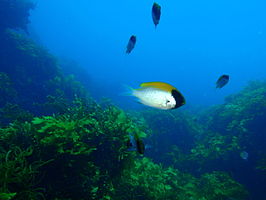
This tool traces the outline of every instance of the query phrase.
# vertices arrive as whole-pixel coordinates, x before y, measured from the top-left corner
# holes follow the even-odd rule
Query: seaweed
[[[227,174],[223,172],[219,172],[215,171],[210,174],[205,174],[201,176],[200,183],[204,185],[203,188],[202,192],[206,199],[227,199],[228,197],[232,198],[236,200],[238,199],[241,200],[246,198],[248,194],[243,186],[235,181]]]
[[[111,100],[107,100],[99,103],[89,96],[88,87],[83,86],[74,75],[68,72],[68,76],[64,75],[63,65],[48,51],[23,34],[19,33],[13,29],[26,29],[29,11],[35,7],[31,1],[21,0],[2,0],[0,4],[0,17],[7,20],[0,21],[0,42],[2,46],[0,50],[0,127],[0,199],[44,199],[61,200],[82,199],[153,200],[188,200],[210,200],[245,199],[248,195],[246,188],[237,181],[241,172],[231,170],[231,166],[240,169],[244,161],[239,156],[239,151],[246,150],[252,154],[252,162],[247,161],[249,167],[265,178],[265,128],[264,124],[266,117],[266,81],[261,81],[252,82],[240,93],[227,97],[225,104],[216,106],[201,112],[201,116],[196,116],[184,110],[164,112],[151,109],[139,112],[126,112],[113,105]],[[131,134],[148,141],[153,147],[144,155],[153,158],[141,157],[135,152],[128,151],[127,144]],[[77,73],[73,73],[80,77],[86,78]]]
[[[71,75],[65,77],[55,57],[50,54],[46,49],[40,46],[27,37],[12,30],[7,30],[2,33],[4,37],[1,37],[0,41],[3,46],[0,50],[0,64],[1,68],[0,85],[0,92],[3,97],[0,101],[0,107],[9,104],[16,104],[20,109],[25,110],[31,113],[35,116],[48,115],[55,113],[59,113],[63,114],[67,111],[67,107],[70,107],[72,102],[76,97],[89,98],[88,91]]]
[[[45,198],[40,188],[37,187],[37,183],[35,179],[35,175],[40,172],[37,171],[41,166],[45,164],[44,162],[38,162],[36,161],[32,163],[28,162],[27,158],[32,155],[33,149],[30,147],[24,150],[14,145],[9,151],[5,152],[1,152],[1,156],[0,171],[1,172],[0,181],[1,185],[0,190],[5,199],[10,199],[14,197],[17,199],[36,199]]]
[[[19,149],[23,152],[31,152],[24,157],[26,157],[23,161],[23,165],[17,165],[18,171],[34,167],[36,162],[46,163],[41,166],[41,172],[34,171],[31,175],[23,174],[29,178],[27,185],[29,187],[21,190],[6,181],[5,192],[15,192],[19,195],[32,196],[28,199],[39,199],[41,194],[48,199],[62,198],[81,199],[85,199],[89,196],[93,199],[107,198],[112,192],[112,187],[111,180],[120,175],[122,170],[136,154],[132,152],[127,151],[127,142],[129,138],[128,132],[144,136],[144,130],[135,125],[128,115],[121,110],[111,105],[109,105],[104,108],[97,104],[77,98],[73,103],[73,107],[69,108],[67,113],[60,115],[36,117],[30,122],[21,122],[17,121],[4,128],[0,129],[0,139],[2,152],[7,151],[12,148]],[[29,181],[34,179],[38,181],[38,187]],[[12,178],[11,173],[4,177]],[[35,150],[35,154],[28,150]],[[12,166],[5,167],[12,170]],[[5,156],[6,153],[0,154]],[[18,184],[21,180],[17,180]],[[20,196],[15,196],[19,199]]]
[[[136,160],[131,168],[124,170],[121,180],[116,181],[117,188],[114,199],[155,199],[153,200],[166,199],[170,200],[178,199],[182,200],[191,199],[211,200],[232,198],[237,199],[243,199],[247,196],[247,192],[243,186],[236,182],[227,174],[223,172],[215,172],[203,175],[199,179],[187,173],[183,173],[180,171],[171,167],[165,168],[161,165],[155,164],[150,159],[145,158],[140,160]]]

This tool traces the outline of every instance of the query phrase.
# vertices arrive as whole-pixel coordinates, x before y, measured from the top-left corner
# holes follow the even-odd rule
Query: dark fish
[[[161,13],[161,6],[159,4],[155,3],[154,2],[152,9],[152,18],[155,25],[155,27],[159,24]]]
[[[130,135],[130,138],[127,142],[128,151],[136,151],[140,154],[143,155],[145,150],[145,145],[142,139],[141,139],[136,135],[134,136]]]
[[[145,150],[145,146],[143,140],[142,140],[139,138],[136,139],[136,144],[137,150],[139,154],[143,155]]]
[[[136,36],[134,35],[132,35],[129,40],[128,43],[126,53],[128,54],[134,49],[136,42]]]
[[[220,76],[216,83],[216,88],[222,88],[223,87],[228,83],[229,79],[229,75],[223,75],[221,76]]]

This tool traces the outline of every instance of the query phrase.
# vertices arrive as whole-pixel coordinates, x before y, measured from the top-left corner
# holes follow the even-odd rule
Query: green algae
[[[264,145],[257,140],[266,132],[262,122],[265,117],[265,82],[253,82],[239,94],[228,97],[225,104],[217,106],[206,111],[202,116],[196,117],[184,111],[170,112],[165,112],[150,110],[139,113],[133,112],[129,114],[109,103],[98,104],[89,96],[87,91],[76,79],[73,75],[65,76],[56,58],[45,49],[23,35],[11,30],[2,31],[2,27],[7,28],[23,28],[28,23],[24,20],[11,26],[0,27],[1,43],[3,47],[0,53],[0,65],[4,67],[0,75],[0,92],[2,96],[0,104],[0,199],[41,199],[62,200],[81,199],[151,200],[208,200],[245,199],[247,192],[245,188],[225,172],[213,170],[229,162],[231,157],[239,153],[240,149],[257,146],[259,150],[252,150],[253,154],[260,158],[254,167],[261,171],[265,171],[265,160],[262,155],[265,150]],[[127,151],[127,143],[130,134],[135,134],[142,138],[151,137],[152,147],[151,152],[156,154],[158,160],[154,161],[147,158],[141,158],[134,152]],[[26,1],[16,1],[25,4],[23,18],[31,7]]]
[[[15,199],[27,198],[34,199],[44,198],[49,199],[87,199],[88,195],[92,199],[158,199],[185,199],[223,199],[234,196],[237,200],[246,195],[244,188],[224,173],[217,172],[203,175],[199,178],[171,167],[165,167],[161,164],[157,164],[146,158],[137,158],[135,152],[128,152],[126,144],[130,133],[146,136],[145,125],[139,126],[123,111],[112,105],[101,106],[94,103],[86,104],[85,100],[76,99],[73,107],[69,108],[67,113],[63,115],[36,117],[31,122],[15,122],[4,128],[0,129],[1,155],[7,162],[2,162],[0,169],[9,169],[0,174],[6,174],[2,180],[2,191],[6,193],[16,193]],[[21,188],[21,182],[27,183]],[[20,186],[14,187],[14,183]],[[73,181],[76,183],[73,188]]]
[[[129,169],[124,171],[122,178],[118,185],[119,189],[114,199],[153,199],[157,200],[162,199],[178,199],[182,200],[189,199],[199,199],[203,200],[206,199],[210,200],[221,199],[225,199],[228,197],[232,197],[239,200],[245,198],[247,194],[243,186],[236,182],[227,174],[223,172],[215,172],[202,175],[203,177],[197,178],[187,173],[183,173],[178,170],[171,167],[165,168],[161,165],[156,164],[145,157],[144,159],[135,161],[133,166]]]
[[[15,193],[0,193],[0,199],[3,200],[10,200],[17,194]]]
[[[129,138],[128,131],[138,134],[142,134],[145,130],[139,129],[127,115],[121,110],[111,105],[105,108],[96,104],[92,105],[84,105],[81,100],[76,99],[74,106],[65,115],[38,117],[34,118],[31,122],[21,122],[17,121],[4,128],[0,129],[0,138],[2,154],[0,155],[10,154],[9,148],[16,148],[18,152],[29,152],[25,154],[16,153],[14,157],[15,161],[23,163],[23,165],[16,164],[18,171],[23,171],[24,173],[17,172],[19,177],[32,177],[32,179],[23,181],[27,187],[24,191],[17,187],[13,188],[12,180],[12,176],[15,174],[12,170],[12,165],[3,166],[4,169],[9,169],[13,173],[0,173],[5,174],[3,184],[7,192],[11,191],[17,193],[18,200],[22,194],[25,196],[33,195],[38,196],[44,194],[37,189],[50,187],[45,196],[49,198],[65,198],[70,195],[74,200],[77,196],[81,199],[85,199],[89,195],[92,199],[109,198],[111,191],[111,179],[119,175],[126,164],[135,154],[127,151],[127,141]],[[46,163],[37,167],[43,170],[31,172],[26,170],[34,168],[36,162]],[[74,189],[71,183],[73,180],[77,180]],[[56,177],[53,173],[60,169]],[[29,180],[38,180],[36,184]],[[31,199],[39,199],[36,197],[31,197]],[[17,185],[21,182],[18,178]],[[35,153],[32,155],[33,149]],[[65,186],[60,188],[63,184]]]

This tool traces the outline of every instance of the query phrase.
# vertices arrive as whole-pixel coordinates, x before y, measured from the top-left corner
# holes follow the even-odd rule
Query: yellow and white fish
[[[176,88],[169,84],[162,82],[146,82],[148,83],[143,83],[139,86],[142,88],[136,89],[132,89],[132,95],[138,98],[140,103],[152,107],[165,110],[171,109],[175,109],[185,104],[185,100],[183,96]]]

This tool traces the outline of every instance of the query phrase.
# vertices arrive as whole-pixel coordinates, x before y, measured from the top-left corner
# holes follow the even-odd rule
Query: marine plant
[[[213,171],[215,172],[213,172],[209,174],[203,174],[201,178],[200,177],[200,182],[203,186],[202,192],[206,200],[207,199],[211,199],[215,200],[222,199],[228,199],[228,196],[229,197],[236,200],[241,200],[246,198],[247,196],[247,192],[243,186],[235,181],[227,174],[223,172]]]
[[[130,118],[127,114],[112,105],[106,105],[103,107],[96,103],[79,99],[76,99],[73,107],[69,108],[67,113],[60,115],[36,117],[30,122],[21,122],[17,121],[4,128],[0,129],[0,137],[2,156],[5,157],[9,149],[13,148],[28,152],[23,158],[16,158],[16,160],[23,160],[24,165],[16,165],[19,170],[26,171],[23,169],[32,168],[36,163],[46,163],[39,167],[31,175],[23,174],[32,180],[38,180],[36,184],[29,181],[23,181],[28,189],[22,190],[6,181],[6,186],[2,193],[15,193],[18,195],[39,195],[43,194],[45,198],[52,199],[58,198],[85,199],[89,196],[92,199],[107,199],[113,192],[112,179],[118,176],[136,154],[132,152],[127,151],[127,142],[129,138],[129,134],[137,134],[144,138],[145,135],[144,130],[138,127]],[[13,173],[7,175],[5,180],[10,180]],[[45,188],[45,194],[39,189],[40,188]],[[12,166],[3,167],[11,170]]]
[[[44,195],[42,193],[41,188],[36,187],[37,183],[35,177],[38,172],[38,168],[45,163],[41,162],[37,162],[29,163],[28,158],[33,154],[33,149],[30,147],[24,150],[23,150],[17,146],[12,146],[8,151],[4,151],[1,147],[0,168],[0,195],[1,199],[12,199],[13,197],[16,199],[30,199],[35,200],[40,199],[44,199]]]
[[[216,159],[216,160],[220,159],[224,160],[228,159],[230,153],[234,152],[239,150],[240,148],[238,140],[238,137],[229,135],[225,136],[217,133],[211,133],[207,134],[199,140],[197,140],[195,147],[192,148],[188,160],[192,160],[196,161],[197,160],[202,165],[207,162],[211,162],[211,161]]]
[[[244,149],[249,152],[256,156],[261,157],[259,156],[266,153],[265,142],[265,135],[266,129],[264,125],[266,118],[266,81],[254,81],[249,83],[240,93],[233,95],[229,96],[226,100],[225,104],[218,106],[209,112],[209,117],[207,117],[207,125],[208,129],[215,130],[224,135],[231,135],[238,137],[240,149]]]
[[[174,169],[169,167],[170,168],[165,169],[160,165],[153,163],[149,158],[144,158],[133,161],[134,162],[129,169],[123,171],[121,180],[115,182],[116,187],[118,188],[115,194],[114,199],[124,200],[125,199],[130,199],[134,200],[143,199],[152,199],[156,200],[163,199],[181,199],[180,196],[189,198],[191,196],[197,196],[197,189],[195,184],[194,186],[195,179],[189,175],[185,175]],[[190,189],[185,190],[187,182],[190,182]]]
[[[171,151],[172,145],[176,145],[183,148],[181,148],[184,153],[190,152],[190,150],[194,145],[195,141],[195,137],[199,136],[199,135],[203,134],[203,128],[199,124],[195,122],[191,115],[184,111],[178,111],[180,110],[166,112],[155,110],[148,109],[150,110],[142,111],[141,113],[148,126],[152,131],[152,134],[148,142],[150,142],[153,147],[150,151],[151,156],[154,154],[153,158],[157,161],[163,161],[157,158],[163,158],[165,154]]]
[[[0,109],[0,126],[5,126],[12,122],[17,121],[23,122],[26,121],[31,121],[33,117],[33,114],[21,108],[19,105],[15,104],[7,103],[6,105],[1,108]]]
[[[224,133],[232,133],[236,135],[243,134],[253,131],[252,129],[256,127],[262,128],[259,126],[252,126],[254,122],[263,120],[265,118],[266,104],[265,96],[266,96],[266,81],[254,81],[249,83],[240,93],[227,97],[224,105],[218,106],[213,109],[210,113],[208,121],[209,128],[217,130],[217,126],[222,126],[219,128],[219,132]]]
[[[3,46],[0,51],[0,64],[1,68],[0,85],[0,92],[3,93],[3,98],[1,98],[0,106],[4,106],[9,103],[18,105],[21,109],[26,110],[35,115],[48,115],[54,113],[65,113],[67,107],[70,107],[72,102],[76,97],[87,98],[88,96],[88,92],[72,75],[65,76],[60,68],[56,58],[49,53],[46,49],[40,46],[30,39],[21,34],[11,30],[7,30],[2,33],[3,37],[0,38],[0,41]]]
[[[147,158],[135,160],[131,168],[124,170],[121,179],[114,184],[117,189],[113,198],[120,200],[128,199],[137,200],[141,199],[168,200],[176,200],[174,199],[185,200],[189,199],[194,200],[214,200],[219,199],[224,200],[230,198],[238,199],[240,200],[245,198],[247,194],[243,186],[236,182],[228,175],[222,172],[216,172],[205,174],[199,178],[194,177],[187,173],[183,173],[178,170],[171,167],[165,168],[161,165],[156,164]]]
[[[190,150],[190,152],[183,152],[181,149],[182,147],[175,145],[171,146],[171,151],[166,154],[166,160],[172,165],[177,168],[186,172],[190,172],[190,173],[199,175],[205,172],[209,172],[215,169],[221,169],[229,163],[227,161],[234,155],[238,153],[240,148],[237,136],[224,136],[217,133],[206,133],[205,137],[195,138],[195,144]]]
[[[252,174],[259,174],[257,179],[258,185],[264,185],[263,177],[265,177],[263,159],[266,153],[265,140],[265,134],[266,130],[265,126],[266,116],[266,81],[260,80],[262,81],[252,81],[241,91],[237,94],[231,95],[225,99],[225,103],[221,105],[218,105],[210,109],[205,111],[201,120],[205,123],[208,130],[212,132],[217,132],[225,138],[236,138],[237,145],[233,145],[238,148],[233,149],[231,156],[227,163],[222,163],[223,168],[232,169],[232,165],[236,168],[240,169],[243,168],[243,170],[232,170],[235,177],[242,177],[242,174],[247,174],[247,178],[242,182],[249,183],[249,177]],[[255,191],[259,196],[264,194],[262,187],[261,189]],[[243,158],[240,153],[244,150],[247,154],[247,158]],[[252,185],[249,190],[253,190]],[[243,163],[244,160],[247,163]]]
[[[231,153],[241,148],[259,144],[262,153],[252,149],[257,155],[262,155],[265,150],[261,142],[251,135],[246,136],[247,132],[256,134],[261,130],[260,138],[265,130],[260,124],[265,118],[265,82],[257,82],[252,84],[239,95],[229,97],[224,105],[212,109],[200,120],[206,124],[204,128],[194,116],[182,111],[164,112],[149,110],[134,115],[129,115],[120,109],[108,103],[99,104],[89,97],[87,92],[73,75],[65,76],[57,59],[44,48],[40,46],[23,34],[7,28],[19,28],[26,29],[29,10],[33,8],[33,4],[26,0],[2,0],[0,4],[0,18],[5,20],[0,21],[0,42],[2,46],[0,50],[0,94],[4,96],[0,100],[0,199],[43,199],[60,200],[83,199],[108,200],[112,199],[123,200],[133,199],[174,200],[212,200],[216,199],[223,200],[231,198],[244,200],[246,193],[245,188],[235,181],[226,173],[213,171],[220,163],[221,157],[226,158]],[[156,162],[161,160],[164,164],[157,164],[149,159],[141,157],[135,152],[129,152],[127,144],[130,136],[135,134],[142,138],[151,135],[152,151],[146,154],[154,157]],[[257,168],[263,171],[266,167],[262,158],[257,164]],[[171,153],[173,159],[165,163],[164,156]],[[203,173],[201,169],[209,166],[208,173]],[[216,162],[217,166],[209,165]],[[171,151],[174,144],[175,151]],[[168,166],[172,164],[175,168]]]

